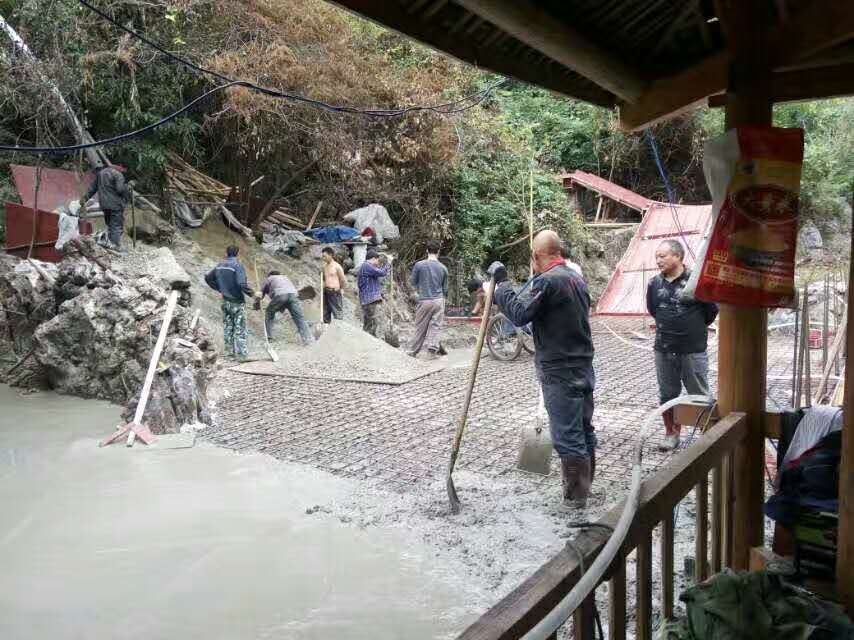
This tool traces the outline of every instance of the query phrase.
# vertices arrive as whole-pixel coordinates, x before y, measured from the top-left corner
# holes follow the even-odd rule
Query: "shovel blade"
[[[553,447],[549,429],[538,426],[525,426],[520,431],[520,444],[517,462],[517,469],[546,476],[550,474]]]

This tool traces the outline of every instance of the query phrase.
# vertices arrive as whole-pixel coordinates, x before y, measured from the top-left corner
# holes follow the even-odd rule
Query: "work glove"
[[[496,261],[491,264],[486,272],[490,275],[497,285],[507,280],[508,279],[507,272],[505,265],[499,261]]]

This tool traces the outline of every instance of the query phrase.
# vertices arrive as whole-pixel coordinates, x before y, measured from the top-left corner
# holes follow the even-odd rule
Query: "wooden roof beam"
[[[683,112],[705,101],[709,96],[723,92],[727,86],[729,55],[725,50],[707,58],[696,65],[672,76],[654,81],[647,91],[634,103],[626,103],[620,106],[620,125],[627,130],[637,130],[664,119]],[[826,49],[854,38],[854,3],[835,0],[816,0],[800,11],[791,15],[790,20],[776,27],[769,35],[769,57],[774,69],[793,64]]]
[[[627,102],[633,102],[640,97],[648,83],[639,73],[564,23],[554,18],[528,0],[455,0],[456,4],[479,16],[484,20],[507,32],[515,38],[566,67],[573,70]]]
[[[780,72],[773,74],[771,80],[772,100],[776,103],[830,98],[854,95],[854,64],[841,65],[793,71]],[[711,108],[724,107],[726,103],[726,94],[717,94],[709,97],[708,103]]]
[[[496,46],[486,47],[478,44],[474,37],[462,37],[449,33],[447,29],[436,29],[434,24],[419,18],[419,13],[409,11],[397,3],[384,0],[334,0],[334,4],[417,40],[430,47],[472,65],[523,80],[562,94],[572,96],[599,106],[611,107],[614,101],[613,95],[598,87],[592,86],[582,78],[567,77],[560,65],[544,65],[535,67],[524,61],[499,50]]]

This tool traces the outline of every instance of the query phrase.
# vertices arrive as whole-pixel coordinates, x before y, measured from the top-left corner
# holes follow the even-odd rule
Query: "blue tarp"
[[[335,225],[333,226],[316,228],[305,232],[306,235],[322,243],[335,243],[347,241],[359,236],[360,234],[356,229],[343,225]]]

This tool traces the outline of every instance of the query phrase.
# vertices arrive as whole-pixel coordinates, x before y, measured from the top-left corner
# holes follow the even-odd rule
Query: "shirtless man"
[[[345,287],[345,275],[342,266],[334,259],[334,250],[330,247],[323,247],[321,254],[324,265],[323,270],[324,281],[323,298],[324,309],[323,314],[323,322],[329,324],[333,317],[338,320],[343,319],[343,299],[342,292]]]

